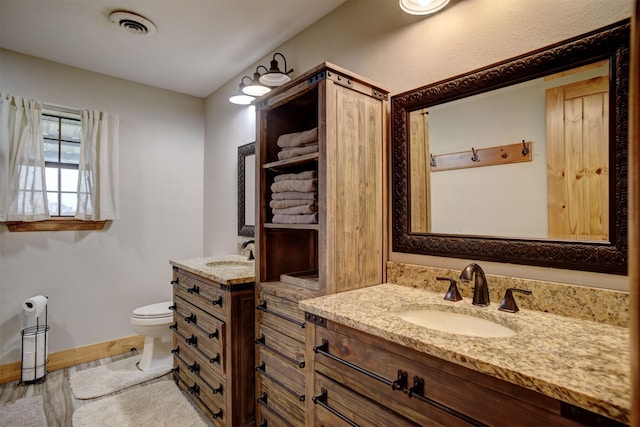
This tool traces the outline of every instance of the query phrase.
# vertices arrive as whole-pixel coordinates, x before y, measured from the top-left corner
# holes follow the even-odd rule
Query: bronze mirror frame
[[[628,144],[628,104],[630,24],[628,19],[594,31],[511,59],[396,95],[391,98],[392,154],[392,251],[406,253],[510,263],[618,274],[627,274]],[[609,242],[594,242],[505,238],[444,234],[414,233],[410,232],[409,203],[409,113],[413,111],[489,91],[604,59],[610,60],[610,94],[609,147],[610,195]]]
[[[237,214],[238,220],[238,236],[250,237],[254,237],[255,229],[255,225],[249,225],[245,224],[246,217],[245,214],[245,200],[246,194],[245,181],[246,157],[250,156],[255,154],[255,142],[252,142],[238,147],[237,151],[238,155],[237,162],[238,160],[237,194],[238,192],[237,198],[238,210]]]

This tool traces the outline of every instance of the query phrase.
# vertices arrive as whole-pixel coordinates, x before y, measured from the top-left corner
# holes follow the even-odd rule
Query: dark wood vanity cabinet
[[[256,101],[257,135],[256,147],[257,169],[256,276],[256,378],[257,424],[263,426],[305,426],[305,403],[309,397],[306,391],[305,368],[305,315],[298,307],[299,300],[383,283],[385,275],[387,210],[385,188],[387,164],[387,103],[388,91],[358,75],[328,63],[324,63]],[[274,216],[270,203],[273,198],[272,186],[279,174],[313,173],[317,178],[317,223],[292,224],[279,221]],[[280,159],[281,149],[277,144],[279,136],[304,132],[317,128],[317,151],[295,157]]]
[[[526,425],[559,426],[598,425],[607,426],[621,424],[536,392],[407,348],[345,326],[313,316],[314,322],[307,321],[307,338],[308,376],[307,425],[342,426],[406,426],[410,425],[431,426],[505,426]]]
[[[170,327],[174,330],[174,378],[179,387],[186,392],[212,423],[217,426],[249,426],[255,424],[254,373],[254,283],[223,285],[175,267],[173,271],[174,324]]]

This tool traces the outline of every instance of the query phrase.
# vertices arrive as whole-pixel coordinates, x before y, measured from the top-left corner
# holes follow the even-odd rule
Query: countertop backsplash
[[[629,292],[618,291],[545,281],[495,275],[485,273],[489,287],[491,301],[498,303],[502,300],[507,288],[518,288],[532,291],[531,295],[516,294],[517,303],[519,307],[617,326],[629,328]],[[443,297],[449,286],[449,281],[437,281],[436,276],[441,276],[456,279],[460,292],[464,299],[471,299],[473,291],[471,284],[463,283],[459,280],[460,271],[449,269],[394,262],[387,262],[387,282],[410,287],[425,289],[442,293]]]

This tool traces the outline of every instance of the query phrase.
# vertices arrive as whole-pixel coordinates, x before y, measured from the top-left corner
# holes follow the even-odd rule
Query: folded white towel
[[[300,224],[317,224],[318,221],[317,216],[317,213],[305,215],[274,215],[272,223]]]
[[[317,192],[314,191],[310,192],[301,192],[292,191],[288,192],[280,192],[272,193],[272,200],[317,200]]]
[[[317,212],[317,206],[314,204],[306,204],[308,205],[303,205],[290,207],[286,208],[273,208],[271,212],[275,215],[280,215],[278,214],[287,215],[310,214]]]
[[[315,200],[303,199],[302,200],[298,199],[290,199],[286,200],[271,200],[269,204],[271,208],[281,209],[298,206],[308,206],[313,205],[317,206],[317,202]],[[277,194],[282,194],[281,192]]]
[[[280,135],[276,144],[280,147],[297,147],[318,140],[318,128],[316,127],[306,131]]]
[[[274,181],[277,182],[281,181],[286,180],[312,179],[317,178],[317,173],[313,170],[309,171],[298,173],[293,173],[283,174],[275,176]]]
[[[316,191],[317,187],[317,179],[307,179],[305,180],[287,180],[275,182],[271,185],[271,191],[275,193],[280,192],[307,192]]]
[[[295,148],[283,150],[278,153],[278,159],[283,160],[292,158],[307,154],[314,153],[318,151],[318,144],[306,145],[302,147]]]

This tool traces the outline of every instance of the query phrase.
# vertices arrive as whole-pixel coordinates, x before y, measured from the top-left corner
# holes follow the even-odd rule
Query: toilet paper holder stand
[[[48,333],[49,329],[48,320],[48,306],[44,307],[44,323],[40,323],[40,316],[36,316],[36,324],[21,330],[22,345],[21,360],[21,376],[19,384],[25,384],[41,383],[46,380],[47,371],[46,366],[48,359]]]

